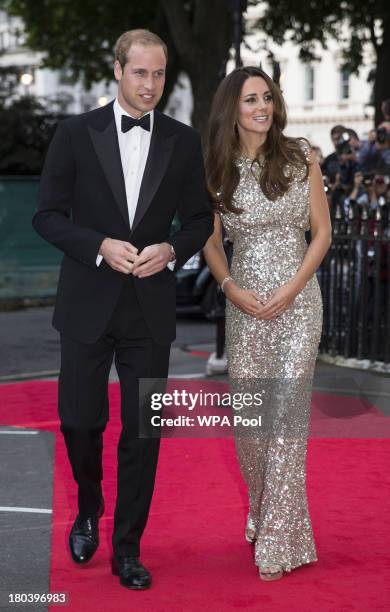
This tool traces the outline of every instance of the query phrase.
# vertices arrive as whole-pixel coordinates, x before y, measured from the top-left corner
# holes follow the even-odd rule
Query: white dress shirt
[[[149,151],[154,119],[154,111],[150,111],[150,132],[141,127],[137,126],[124,133],[121,129],[121,116],[124,115],[131,117],[120,105],[117,99],[114,100],[114,110],[115,120],[118,136],[120,153],[125,183],[128,210],[129,214],[130,228],[133,223],[142,180]]]
[[[132,116],[122,108],[116,98],[113,106],[115,121],[118,137],[120,154],[125,184],[128,211],[129,215],[130,227],[132,226],[139,197],[140,189],[149,151],[154,121],[154,111],[150,111],[150,132],[137,125],[125,133],[121,130],[121,119],[122,115]],[[97,255],[96,265],[99,266],[103,258],[102,255]],[[175,262],[169,262],[168,267],[173,270]]]
[[[133,127],[132,129],[124,133],[121,128],[121,119],[122,115],[126,115],[130,117],[132,116],[122,108],[116,97],[113,107],[116,127],[118,136],[119,148],[124,178],[130,226],[131,227],[133,223],[143,175],[149,151],[154,119],[154,111],[150,111],[150,132],[138,126]],[[103,258],[102,255],[97,255],[96,265],[99,266]]]

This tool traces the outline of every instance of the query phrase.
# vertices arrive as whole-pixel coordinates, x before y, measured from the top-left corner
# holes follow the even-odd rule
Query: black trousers
[[[121,387],[121,416],[122,428],[118,445],[117,484],[117,495],[114,519],[113,548],[116,556],[138,556],[141,537],[146,524],[153,491],[160,443],[159,437],[140,437],[139,380],[151,378],[166,379],[168,375],[170,345],[158,345],[152,339],[143,317],[136,295],[131,275],[124,287],[116,308],[103,336],[94,344],[84,344],[61,335],[61,367],[59,381],[59,413],[61,425],[74,478],[78,486],[78,503],[80,516],[85,517],[95,514],[99,507],[101,496],[103,433],[109,417],[108,386],[109,373],[114,356]]]

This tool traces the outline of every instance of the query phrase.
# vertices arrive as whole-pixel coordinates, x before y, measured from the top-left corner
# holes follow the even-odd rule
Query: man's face
[[[118,82],[118,100],[122,107],[131,115],[137,118],[151,111],[158,103],[162,96],[165,82],[166,62],[166,58],[163,49],[160,45],[149,45],[147,46],[135,43],[130,48],[127,54],[127,61],[123,69],[117,60],[114,65],[114,71],[115,77]]]
[[[334,146],[336,147],[340,140],[342,136],[342,132],[340,131],[336,131],[331,134],[331,138]]]

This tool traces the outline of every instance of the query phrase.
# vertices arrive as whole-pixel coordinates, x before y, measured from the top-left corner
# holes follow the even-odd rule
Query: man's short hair
[[[333,126],[330,132],[331,136],[332,136],[336,133],[340,133],[346,131],[347,129],[342,125],[338,124],[338,125]]]
[[[358,135],[356,131],[351,128],[347,128],[346,132],[347,131],[349,135],[349,136],[355,138],[356,140],[360,140]]]
[[[168,53],[167,46],[159,36],[145,29],[134,29],[123,33],[118,39],[115,46],[115,60],[119,61],[122,68],[124,67],[127,61],[127,55],[130,48],[133,44],[138,44],[146,46],[161,46],[164,52],[166,58],[168,61]]]

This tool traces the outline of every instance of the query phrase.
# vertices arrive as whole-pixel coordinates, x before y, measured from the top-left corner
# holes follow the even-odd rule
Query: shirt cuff
[[[103,259],[103,256],[99,254],[96,259],[96,266],[99,267]]]
[[[175,260],[168,262],[167,266],[173,273],[174,269],[176,262],[176,258]]]

